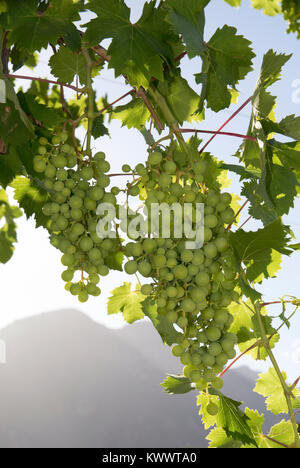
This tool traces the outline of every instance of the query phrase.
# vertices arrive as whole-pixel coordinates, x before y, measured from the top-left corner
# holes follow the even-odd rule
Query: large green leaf
[[[209,108],[216,112],[230,106],[232,99],[232,95],[229,88],[235,88],[236,84],[247,75],[248,72],[252,70],[252,61],[254,54],[250,46],[250,42],[242,36],[237,35],[237,30],[233,27],[225,25],[222,29],[218,29],[206,45],[206,50],[202,54],[203,63],[202,72],[196,75],[196,82],[202,84],[200,110],[203,110],[205,100]]]
[[[130,129],[133,128],[137,128],[139,129],[144,128],[146,123],[150,116],[150,112],[149,111],[142,100],[137,98],[133,97],[133,99],[127,104],[117,107],[112,111],[110,115],[113,119],[117,119],[122,122],[122,126],[126,126]]]
[[[199,102],[199,97],[197,93],[191,88],[186,80],[179,75],[177,75],[171,79],[170,78],[170,83],[166,84],[166,82],[162,83],[158,88],[162,95],[164,95],[170,110],[177,121],[181,124],[190,119],[188,118],[196,112]]]
[[[164,387],[165,391],[170,394],[182,394],[187,393],[195,389],[193,385],[189,379],[182,375],[168,375],[164,382],[160,386]]]
[[[263,9],[263,13],[270,16],[274,16],[280,13],[281,13],[281,1],[283,0],[252,0],[252,6],[257,9]]]
[[[36,223],[36,228],[41,226],[46,227],[49,225],[49,218],[44,215],[42,209],[44,205],[49,200],[49,194],[35,183],[35,182],[26,177],[21,176],[17,176],[14,181],[10,184],[15,190],[14,197],[18,202],[21,208],[23,208],[28,219],[33,216],[34,216]]]
[[[167,10],[162,6],[155,8],[155,0],[145,4],[141,18],[134,25],[130,21],[130,10],[123,0],[92,0],[89,4],[89,9],[97,14],[97,18],[91,20],[87,25],[87,29],[84,39],[92,45],[97,44],[107,38],[113,38],[107,53],[111,56],[109,67],[114,68],[116,76],[123,75],[128,76],[131,85],[148,87],[150,81],[152,77],[162,80],[164,59],[168,61],[173,60],[173,50],[168,44],[173,40],[178,41],[170,25],[166,20]]]
[[[128,323],[132,323],[145,317],[142,308],[142,304],[144,297],[140,291],[131,291],[131,283],[126,282],[121,286],[116,288],[112,291],[112,295],[109,299],[107,309],[109,315],[118,313],[122,312],[124,318]]]
[[[266,403],[267,409],[277,415],[281,413],[288,413],[288,408],[284,392],[279,378],[274,368],[272,366],[268,372],[259,374],[256,386],[255,385],[254,391],[266,397]],[[299,399],[294,401],[294,405],[296,408],[299,404],[300,391],[296,388],[293,392],[294,396]],[[284,380],[286,380],[286,373],[282,372]]]
[[[210,0],[199,0],[196,2],[193,0],[185,0],[184,2],[181,0],[167,0],[167,5],[171,7],[169,15],[169,19],[178,34],[182,35],[184,40],[189,57],[195,57],[205,50],[204,38],[203,38],[205,22],[204,8],[208,4]]]
[[[230,242],[234,251],[237,262],[239,266],[244,265],[247,271],[246,275],[249,282],[261,282],[262,278],[267,278],[274,277],[278,270],[278,258],[271,255],[273,250],[281,254],[290,255],[291,251],[286,248],[288,236],[286,227],[282,225],[281,220],[277,220],[264,228],[256,231],[245,231],[240,229],[234,233],[230,233]]]
[[[44,11],[38,10],[39,0],[10,0],[8,4],[7,21],[7,29],[11,30],[9,37],[10,43],[15,43],[18,47],[32,51],[40,50],[47,47],[50,42],[55,44],[61,35],[68,38],[73,37],[78,33],[73,22],[80,20],[79,11],[83,9],[81,1],[77,2],[73,2],[73,0],[51,0],[51,5]]]

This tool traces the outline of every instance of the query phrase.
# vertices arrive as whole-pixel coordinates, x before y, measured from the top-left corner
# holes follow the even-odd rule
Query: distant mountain
[[[169,349],[163,346],[159,336],[149,323],[141,322],[116,331],[110,330],[92,321],[86,316],[75,310],[62,310],[29,318],[15,323],[0,332],[0,339],[5,341],[7,349],[7,364],[0,366],[0,447],[90,447],[94,448],[155,447],[206,447],[205,434],[196,405],[196,392],[178,396],[171,396],[165,393],[160,385],[167,372],[177,373],[182,370],[176,359],[171,356]],[[225,394],[246,402],[248,406],[264,411],[264,400],[252,392],[256,375],[248,369],[231,370],[225,382]],[[267,425],[272,421],[268,416]]]

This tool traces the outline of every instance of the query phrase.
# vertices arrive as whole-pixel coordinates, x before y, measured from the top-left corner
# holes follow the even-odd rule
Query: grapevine
[[[266,302],[260,288],[262,281],[277,276],[281,257],[299,250],[290,227],[284,224],[283,216],[289,213],[299,192],[299,163],[300,117],[288,116],[277,123],[274,116],[275,100],[268,88],[280,78],[283,67],[291,57],[271,50],[265,53],[255,90],[217,129],[206,129],[202,122],[208,109],[219,114],[236,100],[237,87],[253,68],[254,53],[250,42],[233,27],[221,24],[209,40],[204,40],[205,10],[212,2],[170,0],[146,2],[140,18],[134,25],[130,20],[130,10],[123,0],[2,1],[0,5],[0,79],[5,85],[5,99],[0,99],[0,214],[6,220],[0,231],[0,263],[6,263],[11,258],[17,238],[15,220],[22,212],[48,231],[50,244],[60,251],[65,289],[82,303],[101,295],[101,278],[116,269],[132,276],[136,285],[127,282],[113,290],[108,305],[108,313],[121,313],[129,324],[147,317],[183,367],[182,375],[168,375],[162,385],[169,394],[199,391],[197,402],[205,428],[212,427],[208,439],[212,448],[234,443],[239,447],[300,447],[296,411],[299,407],[298,379],[291,385],[276,361],[274,350],[281,328],[290,325],[300,306],[300,299],[288,296]],[[240,403],[224,395],[222,378],[246,353],[257,359],[270,359],[272,366],[268,372],[259,376],[255,391],[266,397],[267,408],[276,414],[283,413],[289,417],[264,435],[261,416],[248,408],[242,411]],[[137,164],[120,160],[120,172],[111,173],[110,156],[103,151],[102,138],[109,134],[108,123],[115,118],[130,129],[135,128],[145,139],[146,157]],[[115,76],[123,78],[129,90],[111,103],[98,93],[94,78],[100,76],[105,65],[114,70]],[[282,1],[282,8],[275,2],[260,2],[252,5],[270,15],[283,13],[291,32],[298,31],[298,2]],[[210,154],[208,146],[216,138],[232,138],[240,141],[234,165]],[[50,62],[51,79],[24,74],[17,71],[24,66],[35,68],[41,49],[51,50]],[[244,135],[224,128],[237,117],[246,106],[252,107],[248,130]],[[181,76],[185,61],[197,57],[202,60],[202,71],[195,74],[194,88]],[[239,197],[227,191],[227,172],[240,178],[243,205],[238,203]],[[281,324],[276,327],[268,309],[274,304],[282,304]],[[262,226],[253,231],[243,229],[250,219],[260,221]],[[6,193],[8,187],[12,188],[17,206],[12,206]],[[30,82],[29,89],[18,89],[15,80]],[[82,14],[96,14],[85,24],[79,25]],[[108,206],[114,213],[103,234]],[[247,208],[249,217],[239,225],[240,213]],[[167,236],[163,216],[164,208],[169,214]],[[114,184],[114,177],[123,177],[124,187]],[[203,238],[198,243],[199,220],[203,228]],[[277,406],[269,389],[271,381],[275,390]],[[282,143],[277,135],[285,136],[292,141]],[[112,40],[107,50],[103,46],[104,39]],[[233,7],[242,2],[226,0]],[[27,33],[32,29],[37,33],[33,36]]]

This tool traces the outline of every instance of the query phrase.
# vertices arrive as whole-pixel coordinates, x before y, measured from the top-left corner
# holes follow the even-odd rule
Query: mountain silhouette
[[[88,317],[76,310],[61,310],[28,318],[17,322],[0,331],[0,339],[6,343],[7,363],[0,366],[0,447],[35,448],[57,447],[110,448],[166,447],[170,448],[203,447],[207,445],[205,438],[206,433],[202,425],[196,404],[196,392],[176,396],[168,395],[160,385],[167,373],[181,373],[182,367],[162,343],[159,336],[150,323],[143,321],[119,330],[111,330],[94,322]],[[256,408],[261,412],[265,412],[264,399],[252,392],[255,382],[256,374],[245,367],[231,370],[226,376],[224,393],[246,403],[248,407]],[[266,422],[268,426],[277,419],[267,413]]]

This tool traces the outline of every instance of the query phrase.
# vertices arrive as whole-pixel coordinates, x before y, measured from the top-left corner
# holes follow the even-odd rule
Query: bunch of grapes
[[[128,274],[139,273],[146,278],[152,278],[152,283],[142,285],[141,293],[154,299],[157,305],[159,314],[163,316],[180,331],[178,343],[172,349],[173,354],[179,358],[184,366],[184,375],[196,383],[197,388],[204,389],[209,382],[216,388],[221,388],[222,382],[216,375],[222,371],[228,360],[235,357],[236,336],[228,331],[234,319],[227,309],[232,302],[239,300],[239,294],[236,290],[237,283],[233,254],[229,246],[227,226],[234,222],[234,212],[230,206],[232,199],[230,194],[221,192],[217,187],[209,189],[204,183],[206,176],[210,171],[209,157],[182,164],[171,156],[155,151],[150,154],[146,165],[138,164],[134,171],[140,175],[139,186],[145,188],[147,196],[145,204],[150,207],[152,203],[166,203],[170,205],[174,203],[204,203],[204,246],[200,249],[191,250],[186,248],[186,239],[154,237],[140,238],[127,244],[125,250],[129,259],[124,267]],[[212,415],[216,408],[212,402],[208,409]],[[173,228],[178,222],[183,223],[182,219],[173,219]],[[132,196],[137,192],[131,190],[138,184],[130,188]],[[131,170],[126,164],[126,170]]]
[[[106,161],[104,152],[99,152],[92,158],[85,159],[77,156],[73,147],[66,143],[68,135],[64,132],[52,138],[51,142],[42,136],[39,140],[38,154],[34,158],[34,169],[44,177],[43,183],[50,196],[50,201],[43,206],[43,213],[50,218],[49,228],[51,243],[63,253],[61,260],[66,269],[62,274],[62,278],[66,283],[66,289],[70,291],[72,295],[77,296],[80,302],[87,302],[89,295],[98,296],[101,292],[98,286],[101,276],[105,276],[110,272],[106,262],[106,257],[119,250],[118,240],[109,238],[103,239],[99,238],[96,231],[97,225],[96,209],[99,202],[116,204],[116,199],[119,189],[114,186],[109,193],[106,189],[110,183],[110,177],[106,174],[110,168],[110,164]]]

